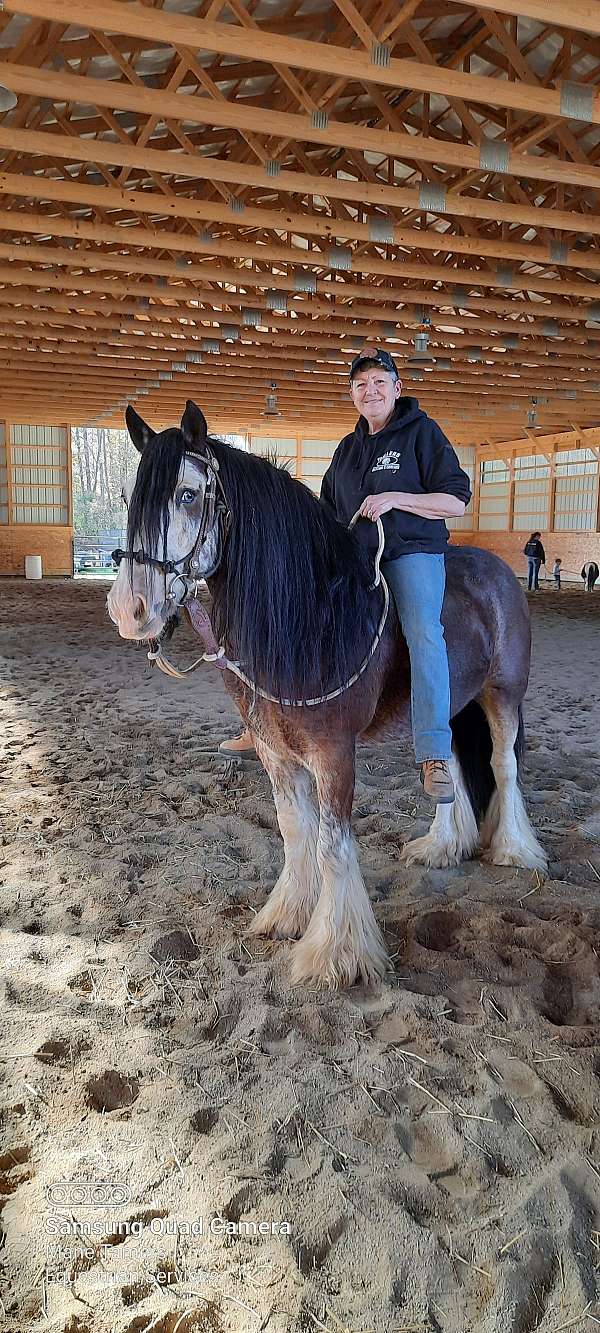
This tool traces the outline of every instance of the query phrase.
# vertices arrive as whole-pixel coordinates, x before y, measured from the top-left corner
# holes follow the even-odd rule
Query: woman
[[[471,494],[469,481],[441,428],[420,409],[415,399],[404,396],[396,365],[387,351],[368,346],[352,361],[350,369],[350,395],[360,415],[354,430],[341,441],[322,482],[321,500],[346,526],[357,511],[374,524],[382,517],[385,543],[381,568],[395,602],[409,652],[411,667],[411,710],[414,747],[425,793],[436,803],[451,803],[455,796],[449,765],[451,750],[449,669],[441,616],[445,587],[445,551],[449,540],[444,518],[462,516]],[[357,535],[375,551],[378,533],[364,523],[357,524]]]
[[[541,565],[546,563],[544,548],[540,539],[541,535],[538,531],[532,533],[525,546],[522,551],[526,555],[528,562],[528,590],[539,590],[539,572]]]
[[[411,665],[411,711],[415,755],[425,793],[438,804],[454,801],[454,788],[449,766],[451,750],[449,669],[441,616],[445,585],[445,552],[449,537],[444,518],[462,516],[471,494],[469,480],[440,427],[420,410],[416,399],[404,397],[395,362],[387,351],[368,346],[352,361],[350,369],[350,396],[360,415],[355,428],[339,445],[321,484],[321,501],[346,527],[357,510],[374,524],[382,517],[386,543],[381,567],[394,599],[408,647]],[[253,737],[246,731],[238,739],[220,744],[221,752],[248,754]],[[376,551],[377,531],[364,523],[357,525],[356,534]]]

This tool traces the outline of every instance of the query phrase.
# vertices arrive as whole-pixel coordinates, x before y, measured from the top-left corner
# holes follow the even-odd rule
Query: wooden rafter
[[[18,106],[0,121],[0,385],[11,416],[55,413],[79,422],[85,414],[117,421],[129,393],[148,401],[148,411],[164,421],[190,391],[220,420],[260,421],[266,390],[275,379],[283,420],[330,423],[333,436],[353,418],[347,391],[348,360],[364,339],[385,341],[396,357],[407,386],[460,440],[524,440],[533,448],[540,432],[563,432],[575,414],[580,440],[600,417],[600,222],[595,200],[600,183],[600,32],[586,0],[564,9],[555,0],[468,4],[466,0],[324,0],[308,15],[295,0],[264,16],[255,0],[205,1],[196,15],[176,13],[169,0],[149,5],[107,0],[4,0],[1,82],[17,92]],[[415,361],[413,337],[425,319],[435,364]]]

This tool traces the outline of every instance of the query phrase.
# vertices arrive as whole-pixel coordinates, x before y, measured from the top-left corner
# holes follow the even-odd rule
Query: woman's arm
[[[443,493],[415,494],[392,491],[366,497],[361,507],[360,514],[374,520],[392,509],[397,509],[416,514],[429,519],[441,519],[459,517],[464,513],[466,507],[465,502],[452,495]]]

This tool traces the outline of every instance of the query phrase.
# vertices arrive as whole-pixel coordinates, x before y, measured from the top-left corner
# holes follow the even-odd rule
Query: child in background
[[[556,557],[554,563],[552,572],[553,572],[555,586],[559,591],[561,588],[561,567],[562,561],[560,557]]]

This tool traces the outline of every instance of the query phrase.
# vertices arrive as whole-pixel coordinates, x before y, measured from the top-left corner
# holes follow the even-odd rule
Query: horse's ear
[[[185,410],[181,422],[181,429],[183,434],[195,445],[203,445],[206,441],[208,433],[208,429],[206,420],[200,408],[191,400],[187,400]]]
[[[142,453],[147,445],[155,438],[155,433],[147,424],[135,410],[130,403],[126,410],[125,417],[127,426],[132,442],[137,450]]]

